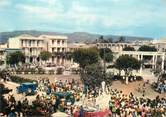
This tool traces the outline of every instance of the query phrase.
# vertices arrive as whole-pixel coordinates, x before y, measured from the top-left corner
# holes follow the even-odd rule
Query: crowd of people
[[[162,117],[166,116],[166,99],[162,98],[156,97],[156,99],[151,99],[145,98],[143,95],[143,98],[139,98],[130,93],[130,95],[125,95],[122,91],[114,90],[107,86],[105,82],[101,82],[101,87],[91,87],[87,85],[83,85],[78,81],[73,80],[69,81],[68,80],[62,81],[56,81],[52,84],[47,78],[43,79],[38,79],[36,83],[38,87],[37,88],[36,100],[30,100],[26,97],[25,96],[23,100],[16,101],[15,97],[11,95],[10,94],[8,98],[3,100],[4,102],[3,115],[7,115],[8,117],[25,116],[30,116],[28,117],[35,116],[50,116],[58,111],[63,112],[72,117],[75,113],[79,113],[78,116],[83,117],[84,117],[86,110],[87,106],[98,108],[93,112],[97,111],[101,111],[100,105],[97,105],[96,101],[97,97],[98,97],[105,94],[111,96],[109,103],[109,107],[111,114],[109,113],[110,116],[115,117],[150,117]],[[93,104],[89,105],[85,103],[85,99],[92,99]]]
[[[109,103],[109,109],[110,109],[112,113],[112,117],[165,117],[166,115],[166,99],[164,98],[159,98],[159,96],[156,97],[156,99],[143,98],[139,98],[135,96],[131,93],[128,95],[123,94],[123,92],[122,91],[114,90],[111,89],[110,93],[111,97]]]
[[[61,80],[54,83],[49,83],[51,82],[47,79],[40,79],[42,80],[37,80],[37,86],[38,84],[37,90],[36,99],[30,103],[30,101],[25,96],[25,99],[21,101],[16,101],[15,97],[13,95],[9,95],[8,99],[4,99],[3,102],[5,102],[4,104],[3,115],[6,115],[10,117],[15,117],[16,115],[21,116],[19,115],[26,116],[35,116],[33,115],[42,116],[49,116],[54,113],[58,111],[64,112],[71,116],[71,115],[77,111],[81,110],[79,105],[74,105],[74,103],[79,101],[80,100],[83,93],[83,89],[78,81],[73,81],[75,80],[69,81],[67,80],[63,82]]]

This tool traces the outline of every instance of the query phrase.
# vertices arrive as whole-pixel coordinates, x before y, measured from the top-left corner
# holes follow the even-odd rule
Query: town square
[[[102,2],[97,0],[87,1],[79,1],[73,0],[69,1],[47,0],[36,0],[36,2],[30,0],[18,2],[14,0],[2,0],[0,3],[0,29],[0,117],[166,117],[166,27],[164,27],[165,20],[166,2],[163,0],[147,2],[124,0],[103,0]],[[138,3],[138,8],[134,7]],[[13,10],[9,10],[10,6]],[[10,16],[14,16],[12,20]],[[160,5],[160,8],[155,5]],[[140,12],[140,9],[145,10]],[[135,11],[135,14],[131,11]]]

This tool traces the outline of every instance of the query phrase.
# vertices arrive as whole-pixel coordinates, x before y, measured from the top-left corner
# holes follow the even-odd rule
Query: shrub
[[[49,70],[49,74],[54,74],[55,71],[53,70]]]
[[[64,72],[63,68],[57,68],[57,70],[56,74],[61,75],[59,74],[63,74],[63,70]]]
[[[45,70],[41,68],[38,68],[38,73],[40,74],[44,74],[45,72]]]
[[[29,82],[34,82],[35,80],[28,79],[17,76],[12,76],[10,77],[12,82],[20,83]]]
[[[123,76],[115,75],[111,78],[114,80],[122,80],[123,78]]]
[[[22,70],[22,68],[21,70],[20,68],[16,70],[17,75],[18,74],[21,74]]]
[[[143,80],[143,77],[141,76],[136,76],[136,80],[139,81]]]

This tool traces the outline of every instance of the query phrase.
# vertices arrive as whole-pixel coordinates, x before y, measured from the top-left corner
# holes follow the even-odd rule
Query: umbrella
[[[61,112],[57,112],[55,113],[54,113],[50,116],[53,117],[68,117],[70,116],[65,113]]]

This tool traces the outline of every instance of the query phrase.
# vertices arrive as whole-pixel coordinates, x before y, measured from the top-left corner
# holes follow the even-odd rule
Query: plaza
[[[131,0],[43,0],[0,0],[0,117],[166,117],[166,25],[166,4],[164,0],[153,0],[149,1]]]

